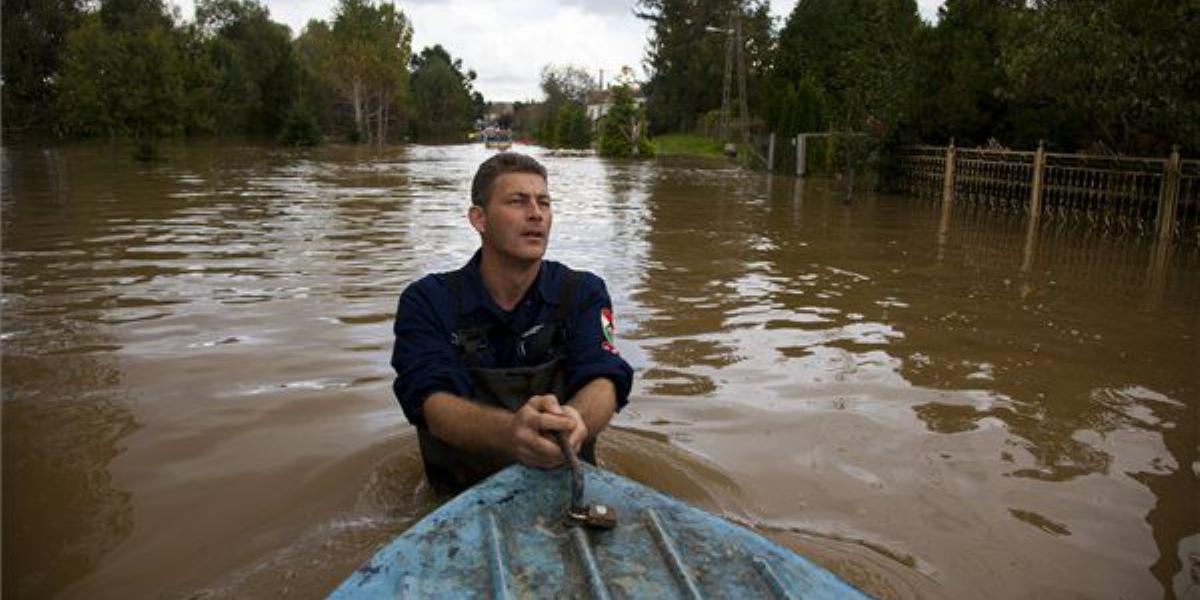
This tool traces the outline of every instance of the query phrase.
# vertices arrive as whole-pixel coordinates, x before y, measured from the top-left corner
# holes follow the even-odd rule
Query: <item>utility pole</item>
[[[722,96],[722,104],[720,122],[720,133],[722,142],[730,142],[731,91],[735,59],[737,64],[739,117],[733,124],[738,130],[738,139],[743,143],[747,141],[747,130],[749,122],[749,116],[746,85],[746,72],[740,13],[740,3],[731,8],[728,27],[724,29],[709,27],[705,30],[716,32],[723,32],[727,34],[725,63]]]
[[[743,143],[748,142],[748,132],[750,116],[748,108],[746,64],[745,66],[744,46],[742,34],[742,23],[740,5],[733,10],[735,22],[735,33],[737,49],[739,95],[740,123],[740,136]]]

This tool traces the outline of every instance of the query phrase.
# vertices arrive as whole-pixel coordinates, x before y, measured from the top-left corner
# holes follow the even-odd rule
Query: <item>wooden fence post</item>
[[[1031,219],[1031,223],[1035,225],[1040,218],[1043,195],[1043,181],[1045,165],[1045,154],[1043,141],[1039,140],[1039,145],[1035,153],[1032,168],[1032,176],[1030,197],[1029,204],[1029,212]]]
[[[952,137],[946,151],[943,190],[942,199],[944,204],[949,204],[954,200],[955,178],[955,158],[956,152],[953,139]]]
[[[806,142],[807,138],[802,134],[798,134],[796,138],[797,153],[796,164],[796,173],[798,177],[803,178],[806,174]]]
[[[769,135],[768,146],[768,153],[767,162],[768,172],[772,172],[774,163],[776,134],[772,131]]]
[[[1164,240],[1173,238],[1179,193],[1181,172],[1180,159],[1178,146],[1174,146],[1171,154],[1164,166],[1164,170],[1157,219],[1158,239]]]
[[[1027,221],[1027,228],[1021,270],[1026,275],[1031,270],[1036,246],[1042,201],[1043,175],[1045,163],[1045,154],[1043,141],[1039,141],[1039,145],[1034,155],[1032,167],[1032,176],[1029,206],[1029,217]]]

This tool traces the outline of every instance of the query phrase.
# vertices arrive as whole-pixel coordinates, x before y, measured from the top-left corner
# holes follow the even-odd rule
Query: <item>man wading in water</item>
[[[602,278],[544,259],[553,215],[545,168],[533,158],[517,153],[499,153],[481,164],[473,178],[469,222],[480,235],[481,247],[460,270],[428,275],[407,287],[400,297],[394,328],[396,338],[391,363],[397,374],[393,388],[408,420],[416,427],[427,477],[437,490],[458,492],[516,461],[537,468],[555,468],[565,461],[555,436],[561,431],[581,458],[594,463],[595,438],[627,400],[632,381],[632,368],[615,352],[611,302]]]

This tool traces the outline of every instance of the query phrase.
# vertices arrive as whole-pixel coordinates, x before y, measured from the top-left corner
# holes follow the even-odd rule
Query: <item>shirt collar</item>
[[[462,268],[466,285],[460,303],[460,314],[467,314],[477,310],[484,304],[483,300],[487,298],[491,306],[498,308],[494,301],[490,301],[489,293],[483,283],[480,267],[481,267],[482,249],[478,249],[471,258]],[[547,261],[543,260],[539,266],[539,273],[533,285],[543,302],[557,305],[557,299],[551,292],[549,271]]]

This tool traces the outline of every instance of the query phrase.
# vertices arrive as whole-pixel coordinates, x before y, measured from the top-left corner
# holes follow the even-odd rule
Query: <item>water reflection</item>
[[[76,391],[80,396],[70,400],[18,399],[23,384],[12,381],[24,365],[20,359],[5,357],[3,366],[6,376],[4,399],[4,549],[4,596],[16,598],[51,597],[93,570],[103,555],[129,536],[133,526],[130,493],[115,486],[107,470],[109,462],[119,453],[120,440],[138,427],[132,417],[116,400],[101,393]],[[78,368],[91,370],[93,359],[76,357],[82,364]],[[43,386],[57,380],[53,377],[40,381]]]
[[[129,536],[133,527],[131,494],[113,481],[107,467],[123,448],[123,440],[140,426],[127,406],[125,376],[114,355],[123,345],[89,318],[105,310],[122,311],[152,310],[165,302],[94,290],[94,282],[111,280],[111,273],[92,273],[85,265],[100,251],[120,251],[123,239],[104,239],[85,202],[82,207],[66,163],[56,151],[16,155],[4,151],[4,320],[2,369],[4,376],[0,402],[3,412],[3,595],[16,598],[51,597],[92,572],[103,556]],[[69,221],[71,231],[63,235],[59,225],[43,229],[42,225]],[[87,242],[77,250],[70,241],[76,236]],[[23,194],[24,202],[14,202],[15,193]]]
[[[1017,226],[1026,226],[1020,269],[1022,282],[1014,299],[1011,281],[967,292],[967,298],[990,296],[988,304],[956,307],[939,320],[945,325],[929,332],[927,323],[901,324],[909,342],[924,348],[907,362],[906,377],[918,384],[940,387],[970,386],[962,373],[984,364],[986,385],[1000,394],[999,399],[981,406],[928,403],[914,408],[932,430],[944,433],[971,431],[989,419],[999,419],[1015,437],[1000,458],[1011,465],[1007,476],[1088,487],[1081,478],[1102,474],[1115,485],[1133,480],[1146,486],[1156,499],[1143,508],[1159,554],[1148,568],[1167,590],[1172,577],[1189,567],[1176,549],[1193,532],[1200,530],[1200,515],[1194,509],[1200,490],[1189,466],[1196,464],[1200,434],[1195,380],[1168,357],[1195,354],[1196,313],[1178,308],[1197,299],[1194,257],[1170,244],[1104,235],[1085,228],[1037,227],[1028,220],[977,209],[963,210],[953,222],[943,219],[938,240],[961,245],[959,254],[965,262],[979,256],[999,265],[1016,246]],[[1012,507],[1012,516],[1056,537],[1073,535],[1072,528],[1043,514]],[[930,358],[927,352],[947,331],[958,332],[961,342],[945,349],[945,358]],[[1119,495],[1111,490],[1092,492],[1112,504]],[[1069,513],[1056,506],[1058,514],[1077,515],[1086,500]],[[964,347],[978,358],[961,363]],[[999,296],[1003,314],[989,313]],[[978,343],[979,334],[993,337],[987,344]],[[1153,388],[1130,383],[1154,381]]]
[[[119,454],[123,439],[139,427],[126,404],[123,372],[112,356],[122,345],[87,318],[109,307],[119,310],[149,310],[161,302],[96,291],[91,284],[113,276],[85,268],[94,255],[107,251],[120,251],[125,240],[119,236],[104,239],[88,203],[78,197],[89,190],[75,182],[80,170],[103,169],[105,165],[75,165],[54,151],[15,154],[3,151],[3,210],[4,243],[3,354],[0,365],[4,378],[0,402],[3,412],[3,595],[17,598],[53,596],[92,571],[103,555],[127,538],[133,526],[130,493],[114,483],[108,471],[109,462]]]
[[[1149,263],[1145,246],[1084,231],[1049,229],[1031,246],[1024,220],[970,210],[935,210],[929,220],[924,207],[886,197],[839,204],[799,182],[781,194],[740,198],[734,220],[720,199],[729,195],[721,185],[708,181],[709,192],[695,190],[704,180],[667,172],[650,196],[654,223],[645,289],[636,299],[654,314],[636,333],[654,363],[643,375],[643,390],[650,395],[710,396],[722,403],[746,402],[775,410],[849,410],[903,424],[893,408],[907,406],[930,431],[944,435],[974,434],[970,449],[933,453],[940,462],[963,456],[987,466],[980,475],[993,496],[1005,488],[1038,497],[1034,481],[1075,488],[1057,490],[1072,502],[1023,501],[999,506],[1008,517],[1046,535],[1109,545],[1115,541],[1073,521],[1079,513],[1149,515],[1153,525],[1167,511],[1182,521],[1155,528],[1159,560],[1151,569],[1164,584],[1179,567],[1174,546],[1197,525],[1182,506],[1164,509],[1128,484],[1187,472],[1196,452],[1173,447],[1172,436],[1195,439],[1196,409],[1178,399],[1195,397],[1196,388],[1176,362],[1194,349],[1194,313],[1178,309],[1196,296],[1186,257]],[[707,444],[696,430],[711,402],[679,419],[679,409],[655,414],[654,422],[694,446],[717,447],[736,464],[761,464],[729,449],[739,444],[766,444],[780,457],[810,445],[800,433],[788,441],[712,433]],[[896,488],[921,497],[920,490],[884,474],[911,466],[867,450],[857,457],[839,456],[836,466],[875,490]],[[1142,311],[1155,311],[1159,302],[1173,309],[1128,318],[1125,313],[1140,300],[1141,275],[1147,263],[1161,284],[1150,288],[1160,299]],[[945,555],[945,547],[963,547],[961,529],[958,541],[927,546],[922,555],[946,568],[975,569]],[[999,517],[984,514],[967,518],[983,528],[976,543],[988,543]],[[875,444],[908,446],[913,432],[877,434]],[[870,517],[874,533],[861,533],[863,542],[896,534],[892,527]],[[733,429],[750,417],[724,411],[719,418],[736,424],[702,429]],[[946,474],[917,466],[921,479],[940,482]],[[1110,499],[1112,510],[1087,509],[1096,495]],[[1146,589],[1133,578],[1121,578],[1122,590]],[[774,361],[763,361],[766,348],[779,353]],[[738,480],[744,490],[753,486],[749,475]],[[1118,537],[1136,534],[1131,522]],[[1149,422],[1136,417],[1142,413],[1159,415]],[[1096,288],[1105,290],[1105,300],[1095,301]],[[1127,385],[1131,382],[1152,382],[1152,388]],[[954,391],[931,395],[920,388]],[[820,484],[837,487],[827,476]]]
[[[648,186],[648,228],[646,239],[649,249],[638,293],[631,298],[644,308],[635,336],[642,340],[657,340],[641,344],[656,366],[641,374],[649,394],[698,395],[715,393],[719,387],[712,377],[716,371],[741,360],[735,347],[727,343],[728,336],[704,339],[703,335],[727,330],[732,319],[761,309],[757,301],[774,285],[767,275],[771,265],[756,261],[755,255],[764,240],[756,232],[763,213],[761,201],[752,195],[755,178],[729,167],[703,169],[685,164],[665,171]]]

